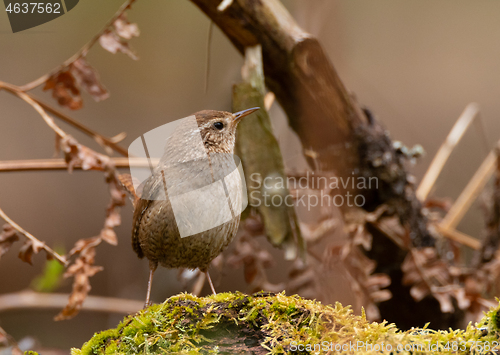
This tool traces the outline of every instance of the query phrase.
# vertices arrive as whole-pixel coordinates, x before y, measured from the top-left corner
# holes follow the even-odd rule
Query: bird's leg
[[[217,294],[213,285],[212,281],[208,272],[208,271],[209,270],[205,271],[205,273],[207,277],[209,284],[214,295]]]
[[[148,308],[146,307],[150,306],[150,298],[152,283],[154,273],[157,267],[157,263],[151,262],[150,263],[150,271],[149,276],[147,293],[146,300],[144,307],[144,308]]]

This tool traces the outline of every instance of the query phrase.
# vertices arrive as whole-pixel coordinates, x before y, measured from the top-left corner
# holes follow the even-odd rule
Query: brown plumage
[[[193,124],[181,124],[167,142],[164,154],[152,174],[142,185],[142,198],[135,197],[132,236],[132,247],[140,258],[146,257],[149,261],[150,269],[146,306],[149,302],[152,278],[158,264],[168,268],[180,268],[199,269],[206,274],[213,292],[215,292],[208,273],[208,268],[212,260],[224,250],[235,236],[239,225],[240,215],[234,213],[231,206],[232,219],[216,227],[187,237],[181,238],[176,218],[169,198],[207,186],[225,177],[234,167],[233,157],[237,124],[241,118],[259,109],[255,108],[236,113],[208,110],[195,113],[197,127]],[[220,201],[208,200],[200,201],[204,208],[214,211],[220,206]],[[122,177],[122,182],[127,189],[131,191],[132,182],[130,177]],[[196,223],[196,215],[190,216],[188,220],[180,223]],[[200,158],[200,151],[203,151],[205,158]]]

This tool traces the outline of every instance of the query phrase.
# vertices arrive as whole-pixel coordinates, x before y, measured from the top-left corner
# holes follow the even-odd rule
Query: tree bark
[[[216,10],[221,0],[191,0],[212,19],[227,36],[237,49],[243,54],[246,47],[260,44],[262,48],[266,84],[271,91],[275,93],[277,99],[287,113],[291,127],[298,133],[304,148],[312,150],[316,153],[322,170],[335,170],[343,173],[358,165],[356,147],[352,145],[354,128],[367,120],[354,103],[318,41],[300,28],[279,1],[247,0],[236,0],[223,12]],[[309,156],[310,166],[315,166]]]
[[[356,192],[365,195],[366,203],[363,208],[371,212],[384,203],[387,207],[386,214],[398,217],[408,236],[407,245],[417,247],[434,245],[434,239],[428,229],[427,221],[421,210],[421,203],[415,196],[415,192],[405,167],[406,156],[403,150],[394,148],[387,131],[380,126],[368,110],[362,109],[348,92],[317,39],[302,30],[278,0],[235,0],[223,11],[217,10],[220,0],[190,0],[196,5],[220,28],[239,51],[243,54],[246,47],[260,44],[262,48],[266,86],[273,92],[288,116],[289,124],[299,137],[311,168],[315,170],[332,171],[339,177],[378,177],[378,187]],[[400,314],[398,310],[407,306],[404,301],[410,298],[409,289],[401,284],[401,264],[407,252],[406,248],[390,255],[385,250],[392,250],[393,242],[388,238],[377,238],[377,244],[368,255],[380,265],[375,272],[384,272],[391,276],[393,297],[381,307],[381,316],[389,321]],[[443,316],[436,301],[436,307],[429,307],[423,301],[415,305],[414,314],[438,313],[438,317]],[[410,317],[399,326],[404,328],[416,325]],[[344,213],[350,212],[344,208]]]

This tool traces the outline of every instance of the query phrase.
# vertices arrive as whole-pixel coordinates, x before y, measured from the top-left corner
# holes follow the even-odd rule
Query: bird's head
[[[209,152],[220,153],[233,153],[235,144],[236,127],[243,117],[247,116],[259,109],[260,108],[256,107],[234,113],[224,111],[206,110],[195,113],[197,122],[205,147]]]

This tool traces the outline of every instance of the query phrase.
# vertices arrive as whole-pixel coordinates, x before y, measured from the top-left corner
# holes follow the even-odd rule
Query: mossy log
[[[468,326],[466,330],[435,331],[424,327],[401,332],[394,324],[369,322],[363,314],[357,317],[349,307],[343,307],[340,303],[330,306],[296,296],[288,296],[283,293],[275,294],[261,292],[251,295],[240,293],[223,293],[203,298],[184,293],[167,299],[163,304],[154,305],[124,319],[116,328],[97,333],[79,349],[72,349],[71,355],[96,354],[277,354],[293,353],[302,354],[335,353],[364,354],[423,354],[490,353],[497,344],[500,306],[489,311],[479,324]]]

